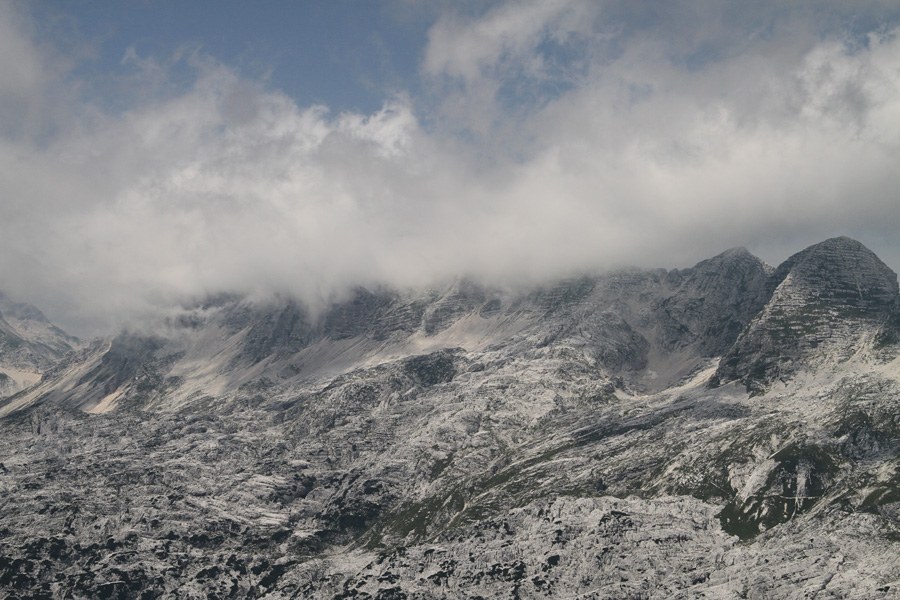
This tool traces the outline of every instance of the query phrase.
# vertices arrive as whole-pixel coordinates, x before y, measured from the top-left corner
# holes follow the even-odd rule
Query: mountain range
[[[900,598],[900,293],[896,275],[862,243],[835,237],[798,252],[774,269],[742,248],[732,249],[686,269],[628,269],[570,278],[524,289],[494,287],[463,279],[426,289],[358,288],[318,313],[288,297],[258,301],[223,293],[180,307],[158,323],[86,343],[67,335],[31,306],[0,297],[0,589],[10,598],[364,598],[386,600],[441,598]]]

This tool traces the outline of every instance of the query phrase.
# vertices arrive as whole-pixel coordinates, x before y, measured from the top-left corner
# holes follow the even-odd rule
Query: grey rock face
[[[83,356],[85,366],[76,379],[63,385],[56,372],[32,397],[61,399],[83,409],[114,407],[122,398],[146,407],[172,405],[172,398],[202,397],[210,387],[225,389],[260,382],[303,381],[324,371],[332,375],[383,355],[402,357],[448,348],[472,349],[495,343],[523,356],[566,350],[583,355],[594,365],[597,378],[630,389],[662,387],[677,380],[720,351],[761,305],[767,275],[764,264],[741,248],[726,252],[689,269],[674,271],[630,269],[608,275],[571,279],[530,291],[500,291],[462,280],[434,290],[406,291],[356,289],[348,300],[336,303],[322,314],[313,316],[290,298],[255,306],[236,296],[221,296],[187,309],[157,334],[140,337],[125,334]],[[197,382],[199,370],[206,371],[202,384]],[[645,377],[650,370],[657,379]]]
[[[657,318],[662,322],[664,334],[663,345],[672,348],[693,342],[698,345],[697,351],[704,356],[718,356],[730,347],[741,331],[765,305],[769,298],[767,288],[771,268],[743,248],[734,248],[711,259],[700,262],[694,268],[669,272],[667,279],[674,292],[662,300],[657,310]]]
[[[360,290],[315,318],[290,300],[261,307],[227,295],[198,304],[151,335],[124,334],[69,354],[46,373],[42,382],[0,405],[0,596],[79,598],[574,598],[900,597],[900,347],[876,323],[896,305],[896,281],[853,242],[832,239],[775,272],[740,248],[680,271],[632,269],[563,281],[526,291],[496,290],[461,281],[430,290]],[[786,328],[777,347],[797,377],[752,397],[736,385],[709,387],[719,351],[732,346],[740,330],[772,327],[770,311],[790,300],[798,315],[817,298],[829,307],[809,330]],[[859,266],[858,294],[848,298],[850,277],[837,261]],[[817,370],[816,349],[826,349],[834,368]],[[831,311],[848,310],[845,319],[831,319]]]
[[[81,345],[78,339],[69,335],[54,325],[35,307],[26,303],[16,302],[0,292],[0,398],[11,395],[31,385],[40,379],[41,374],[54,365],[62,356]]]
[[[272,355],[294,354],[308,346],[314,337],[315,333],[304,308],[294,301],[289,301],[270,310],[258,311],[254,316],[244,339],[242,354],[252,362],[256,363]]]
[[[760,390],[775,380],[786,378],[809,362],[829,358],[845,360],[857,350],[861,338],[879,330],[896,310],[899,302],[897,276],[873,253],[858,242],[848,238],[832,238],[793,255],[775,270],[768,285],[772,292],[771,299],[721,361],[717,376],[721,382],[740,380],[750,389]]]

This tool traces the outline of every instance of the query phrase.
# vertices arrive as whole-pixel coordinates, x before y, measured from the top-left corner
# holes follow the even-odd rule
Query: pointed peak
[[[811,254],[815,254],[823,252],[838,252],[863,253],[875,256],[873,252],[862,243],[852,238],[844,236],[830,238],[806,248],[803,252]]]
[[[755,256],[751,253],[743,246],[738,246],[726,250],[713,258],[717,258],[721,257],[723,258],[730,257],[751,257],[755,258]]]
[[[897,275],[873,252],[863,244],[849,237],[842,236],[828,239],[798,252],[787,259],[774,271],[771,284],[773,290],[783,282],[790,273],[795,284],[803,284],[815,287],[825,285],[832,287],[837,284],[845,284],[861,290],[869,290],[886,299],[898,293]]]
[[[814,246],[827,245],[848,245],[861,247],[866,248],[861,242],[847,236],[837,236],[835,237],[827,239]]]
[[[764,310],[754,318],[749,327],[738,339],[720,363],[717,373],[718,381],[742,380],[751,389],[761,390],[777,378],[783,379],[804,365],[812,365],[826,355],[841,360],[853,354],[867,333],[877,329],[900,305],[897,275],[864,245],[850,238],[839,236],[811,246],[793,255],[780,265],[768,280],[770,298]]]
[[[733,247],[718,254],[710,258],[698,262],[694,267],[695,268],[707,265],[740,264],[744,263],[749,264],[755,263],[766,264],[762,260],[751,253],[744,247]]]
[[[840,236],[828,239],[812,245],[796,253],[790,257],[779,266],[779,271],[784,266],[791,267],[799,262],[813,257],[834,259],[839,257],[848,256],[856,258],[861,257],[873,258],[879,262],[877,255],[860,242],[852,238],[844,236]]]

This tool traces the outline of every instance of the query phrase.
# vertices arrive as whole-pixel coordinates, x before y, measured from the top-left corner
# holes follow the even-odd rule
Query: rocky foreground
[[[837,237],[802,251],[774,269],[741,249],[731,250],[686,270],[631,270],[565,281],[528,292],[494,289],[466,282],[426,291],[361,290],[315,318],[288,298],[262,306],[224,295],[191,305],[152,331],[135,331],[82,346],[72,338],[73,352],[41,368],[41,381],[0,400],[0,588],[7,598],[798,598],[900,598],[900,299],[896,276],[875,255],[853,240]]]

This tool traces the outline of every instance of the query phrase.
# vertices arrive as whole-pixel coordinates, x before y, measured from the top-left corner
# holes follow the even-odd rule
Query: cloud
[[[19,138],[36,133],[40,119],[40,114],[48,109],[47,97],[52,93],[60,91],[52,85],[65,69],[64,62],[50,50],[33,43],[34,26],[31,20],[16,9],[16,4],[4,3],[0,5],[0,72],[0,135],[9,138]]]
[[[546,76],[544,57],[534,51],[538,44],[548,40],[565,41],[577,34],[588,35],[590,19],[584,19],[591,11],[591,4],[568,0],[548,2],[534,1],[501,5],[479,19],[467,23],[447,13],[431,28],[423,65],[424,71],[432,75],[444,74],[471,82],[482,77],[500,61],[516,63],[532,76]]]
[[[65,76],[16,12],[0,8],[0,41],[13,55],[0,54],[0,73],[13,73],[23,85],[0,87],[1,92],[39,103],[48,88],[69,90],[33,132],[15,126],[23,114],[0,111],[0,289],[36,303],[77,334],[101,333],[181,300],[225,290],[259,294],[288,293],[320,307],[356,284],[421,285],[460,274],[507,283],[628,264],[682,267],[734,245],[745,245],[772,261],[833,234],[855,235],[900,268],[900,251],[892,239],[900,224],[898,157],[900,153],[900,45],[893,20],[849,30],[833,27],[846,17],[835,8],[831,22],[810,10],[780,12],[768,4],[758,12],[720,9],[721,3],[639,3],[572,2],[504,2],[476,17],[445,16],[435,21],[421,62],[425,94],[392,96],[373,114],[333,113],[325,106],[307,106],[194,50],[160,61],[131,52],[122,68],[132,68],[122,87],[123,108],[106,96],[92,99],[83,82]]]
[[[230,289],[241,291],[287,291],[316,302],[352,280],[364,282],[379,274],[370,249],[394,224],[383,222],[383,210],[405,213],[402,186],[407,185],[416,161],[406,162],[416,125],[406,106],[393,103],[375,115],[329,115],[323,107],[298,108],[285,96],[252,88],[224,67],[203,67],[192,90],[182,96],[99,120],[92,129],[58,139],[52,147],[23,157],[7,154],[5,163],[19,175],[6,182],[5,196],[19,200],[3,206],[4,267],[25,286],[42,286],[48,295],[55,286],[76,307],[108,314],[127,313],[137,302]],[[40,264],[24,272],[16,267],[23,254]]]
[[[20,30],[27,26],[9,4],[0,5],[0,51],[5,58],[0,63],[0,94],[6,100],[19,98],[20,99],[32,97],[41,87],[43,76],[41,68],[41,58],[36,49],[25,36],[21,35]]]
[[[510,176],[508,194],[524,200],[544,189],[546,196],[510,218],[523,217],[533,233],[543,228],[532,223],[555,223],[546,240],[557,234],[576,264],[580,254],[658,265],[661,257],[680,262],[699,258],[698,250],[745,243],[775,261],[785,257],[772,249],[813,242],[841,232],[866,238],[897,266],[898,249],[885,241],[899,222],[892,191],[900,181],[891,165],[898,153],[898,10],[880,3],[858,3],[851,7],[829,2],[786,8],[775,3],[593,3],[594,13],[575,0],[550,4],[508,3],[472,20],[447,19],[434,27],[425,70],[439,80],[445,100],[440,109],[458,129],[468,129],[493,154],[502,150],[523,157]],[[572,85],[553,88],[534,103],[528,94],[503,94],[503,84],[525,78],[535,88],[565,79]],[[526,68],[558,55],[567,55],[564,72]],[[579,13],[568,29],[559,26],[561,15]],[[556,248],[551,254],[559,259],[568,252]],[[585,27],[598,34],[586,42]],[[584,224],[595,226],[593,237]]]

